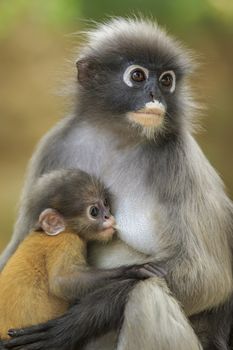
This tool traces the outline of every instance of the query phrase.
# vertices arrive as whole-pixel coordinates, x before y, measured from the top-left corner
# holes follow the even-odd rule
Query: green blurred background
[[[16,213],[19,196],[27,163],[37,142],[45,132],[61,118],[68,109],[67,99],[57,93],[76,75],[74,61],[73,49],[79,45],[80,36],[71,33],[88,28],[88,20],[102,20],[111,15],[143,14],[154,18],[171,33],[179,38],[198,54],[202,63],[192,82],[200,101],[206,103],[207,107],[202,116],[203,130],[196,136],[205,153],[224,180],[229,194],[233,197],[233,165],[232,161],[233,137],[233,0],[227,0],[91,0],[0,0],[0,156],[1,161],[0,182],[1,186],[0,217],[0,251],[4,248],[11,234]]]

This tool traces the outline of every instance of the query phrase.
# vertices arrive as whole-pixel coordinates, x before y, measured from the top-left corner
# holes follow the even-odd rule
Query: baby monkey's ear
[[[66,227],[64,218],[63,217],[59,212],[53,209],[49,208],[47,209],[46,209],[40,214],[38,223],[38,227],[44,231],[46,233],[51,236],[56,235],[64,231]]]

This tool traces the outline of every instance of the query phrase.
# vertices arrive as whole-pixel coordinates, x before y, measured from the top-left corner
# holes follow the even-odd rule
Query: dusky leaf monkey
[[[96,269],[89,266],[86,259],[87,242],[96,241],[106,242],[112,239],[115,231],[115,220],[110,211],[110,194],[100,181],[86,173],[76,169],[54,171],[41,177],[31,192],[28,207],[33,214],[34,226],[35,228],[21,244],[7,263],[0,275],[0,335],[2,339],[6,338],[9,328],[27,326],[44,322],[62,315],[70,305],[90,292],[96,291],[100,288],[118,280],[125,289],[130,290],[137,279],[145,279],[156,274],[163,276],[162,270],[150,264],[127,266],[110,269]]]
[[[116,18],[88,32],[87,44],[83,47],[78,62],[77,100],[72,115],[62,121],[42,139],[32,159],[22,198],[21,207],[11,242],[1,257],[2,267],[32,226],[32,212],[27,210],[28,197],[39,176],[55,169],[77,167],[99,177],[110,189],[115,196],[116,219],[119,227],[119,240],[115,240],[104,246],[95,242],[88,251],[88,258],[97,268],[114,268],[125,263],[142,263],[148,256],[158,263],[163,263],[167,270],[166,283],[160,283],[156,277],[139,283],[132,290],[124,312],[124,322],[118,335],[114,332],[88,343],[85,349],[122,350],[167,350],[228,349],[229,324],[225,320],[229,317],[232,288],[232,203],[225,193],[223,183],[202,152],[192,135],[192,122],[195,118],[195,107],[189,86],[195,64],[188,51],[183,48],[178,41],[170,37],[154,23],[148,20]],[[21,331],[20,335],[6,344],[10,348],[24,343],[24,349],[29,349],[26,344],[32,340],[35,349],[65,349],[71,338],[74,343],[79,340],[79,329],[86,330],[87,339],[92,319],[84,316],[91,310],[95,320],[99,311],[94,299],[90,297],[85,303],[85,309],[80,313],[81,304],[73,306],[63,318],[35,328]],[[112,319],[105,286],[102,290],[102,303],[106,308],[106,312],[100,323]],[[196,332],[191,327],[189,317]]]

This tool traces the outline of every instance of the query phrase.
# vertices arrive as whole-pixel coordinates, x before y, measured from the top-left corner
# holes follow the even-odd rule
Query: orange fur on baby
[[[61,315],[68,309],[69,302],[63,298],[56,287],[56,277],[59,270],[59,274],[72,274],[75,270],[78,264],[86,265],[86,244],[79,236],[73,233],[64,232],[56,236],[49,236],[42,232],[32,232],[21,244],[15,253],[10,259],[0,275],[0,334],[1,338],[7,338],[7,331],[11,328],[19,328],[43,322]]]

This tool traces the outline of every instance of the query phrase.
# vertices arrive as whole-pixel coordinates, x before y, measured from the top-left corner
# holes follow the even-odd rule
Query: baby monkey
[[[34,187],[29,199],[28,210],[33,212],[33,221],[30,226],[35,228],[21,244],[15,253],[10,259],[0,275],[0,335],[1,339],[7,338],[7,333],[10,328],[19,328],[44,322],[62,315],[72,303],[88,293],[103,286],[112,281],[127,279],[144,279],[156,275],[163,276],[163,270],[152,263],[141,265],[127,266],[111,269],[97,269],[87,265],[87,242],[92,240],[104,242],[111,240],[115,232],[115,220],[110,211],[110,193],[97,179],[82,171],[70,169],[55,171],[41,177]]]

